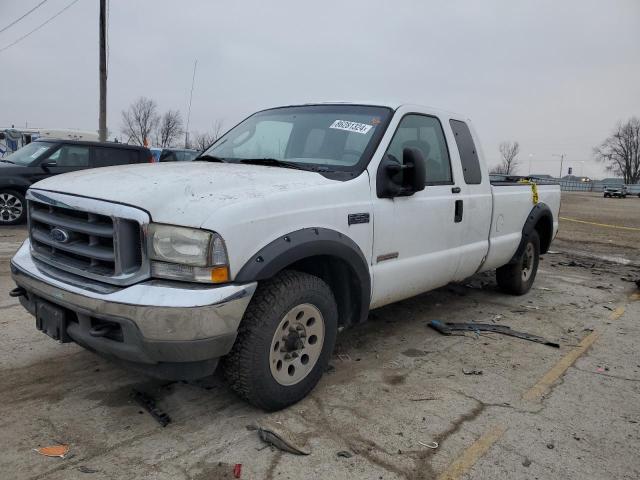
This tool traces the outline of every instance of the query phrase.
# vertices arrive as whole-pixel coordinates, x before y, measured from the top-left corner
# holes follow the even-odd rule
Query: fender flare
[[[18,190],[26,192],[26,190],[33,184],[23,178],[17,177],[9,177],[4,177],[0,183],[0,189],[4,190],[8,189],[9,190]]]
[[[549,221],[551,225],[551,230],[553,230],[553,215],[548,205],[542,202],[538,202],[532,209],[527,217],[522,230],[522,237],[519,245],[515,253],[508,264],[512,264],[518,261],[522,254],[523,254],[526,243],[530,235],[534,230],[539,221],[545,219]],[[551,242],[551,237],[545,246],[541,243],[540,253],[546,253]]]
[[[295,231],[280,237],[263,247],[244,264],[233,280],[238,283],[265,280],[272,277],[290,265],[306,258],[317,256],[327,256],[336,257],[346,263],[356,279],[354,286],[359,289],[359,309],[358,321],[362,321],[367,318],[371,296],[371,279],[367,261],[359,246],[350,238],[346,235],[331,229],[311,227]]]

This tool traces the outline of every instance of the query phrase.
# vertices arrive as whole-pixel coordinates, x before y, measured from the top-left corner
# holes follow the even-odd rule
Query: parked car
[[[628,191],[627,187],[624,185],[616,185],[614,186],[605,186],[603,190],[604,198],[610,198],[614,197],[621,198],[626,198]]]
[[[300,400],[312,390],[328,366],[338,330],[365,321],[370,310],[425,292],[483,271],[495,269],[499,288],[515,296],[528,293],[536,276],[540,254],[547,252],[558,228],[560,186],[490,181],[478,140],[466,116],[414,105],[321,104],[283,107],[257,112],[230,130],[193,162],[187,164],[139,165],[89,172],[78,172],[42,181],[29,189],[30,237],[11,260],[12,277],[18,286],[11,292],[36,319],[36,327],[59,342],[74,342],[137,370],[163,378],[196,378],[210,375],[219,363],[228,382],[241,397],[264,410],[277,410]]]
[[[35,182],[58,174],[98,167],[150,162],[150,151],[145,148],[125,144],[46,139],[34,141],[6,157],[0,159],[0,225],[12,225],[24,222],[27,216],[25,197],[26,190]]]
[[[191,161],[199,155],[200,151],[191,149],[162,148],[150,148],[152,154],[155,162],[163,162],[186,161]]]

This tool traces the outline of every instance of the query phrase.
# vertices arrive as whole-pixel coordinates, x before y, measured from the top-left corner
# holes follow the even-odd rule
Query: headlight
[[[158,224],[150,224],[148,230],[148,250],[151,261],[151,274],[155,277],[197,282],[216,283],[222,283],[229,280],[229,270],[226,249],[222,238],[216,233],[197,229]]]

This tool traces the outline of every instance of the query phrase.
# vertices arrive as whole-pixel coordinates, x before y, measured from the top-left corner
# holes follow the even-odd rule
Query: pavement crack
[[[585,373],[600,376],[607,377],[619,380],[633,382],[640,382],[640,379],[624,377],[616,375],[604,373],[593,371],[587,370],[573,366],[569,368],[571,368],[579,371]]]

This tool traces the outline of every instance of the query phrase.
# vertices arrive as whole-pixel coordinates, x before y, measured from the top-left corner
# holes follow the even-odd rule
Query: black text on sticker
[[[367,134],[372,127],[372,125],[342,120],[335,120],[329,128],[349,131],[363,134]]]

